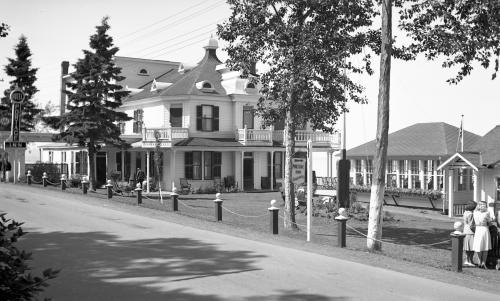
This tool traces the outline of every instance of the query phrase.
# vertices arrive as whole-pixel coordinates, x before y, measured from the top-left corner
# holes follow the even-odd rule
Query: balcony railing
[[[237,138],[243,145],[272,145],[274,140],[275,141],[282,144],[284,143],[284,130],[266,130],[246,129],[237,129]],[[295,140],[296,144],[305,144],[309,139],[316,145],[335,147],[340,147],[340,134],[331,134],[322,132],[302,130],[297,130]]]
[[[189,138],[189,132],[187,128],[145,128],[143,131],[143,135],[142,140],[145,142],[156,142],[156,135],[158,135],[161,142],[174,140],[183,139]]]

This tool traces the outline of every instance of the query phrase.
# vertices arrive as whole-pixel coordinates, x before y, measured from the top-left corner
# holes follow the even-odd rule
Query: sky
[[[22,34],[26,36],[33,55],[32,60],[33,66],[39,68],[36,85],[40,91],[35,97],[36,102],[42,105],[49,101],[59,103],[60,79],[60,64],[64,59],[73,63],[82,56],[82,49],[88,49],[89,36],[95,33],[95,28],[104,16],[109,16],[110,33],[120,50],[116,55],[153,59],[186,62],[199,61],[205,52],[202,48],[208,41],[211,34],[216,35],[216,25],[229,17],[231,11],[224,0],[88,0],[84,1],[66,0],[0,0],[0,22],[7,23],[11,28],[8,37],[0,39],[0,91],[7,89],[9,79],[3,70],[8,57],[14,57],[14,47]],[[458,127],[463,114],[464,129],[482,136],[500,122],[500,79],[491,80],[491,71],[477,67],[471,75],[457,85],[450,85],[445,81],[454,75],[454,70],[441,68],[441,61],[429,61],[419,57],[416,61],[408,62],[393,60],[391,78],[390,115],[390,133],[420,122],[445,122]],[[365,94],[369,102],[363,105],[350,103],[347,118],[347,149],[351,148],[375,138],[377,118],[378,72],[378,57],[373,62],[375,75],[358,77],[359,82],[366,87]],[[218,54],[223,62],[227,57],[223,50],[225,43],[220,40]]]

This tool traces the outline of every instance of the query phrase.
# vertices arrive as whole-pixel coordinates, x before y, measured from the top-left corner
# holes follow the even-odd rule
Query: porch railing
[[[263,130],[249,129],[245,128],[243,129],[237,129],[237,139],[244,144],[271,143],[275,141],[279,143],[284,143],[284,130]],[[329,145],[333,147],[340,146],[340,134],[332,134],[321,132],[302,130],[297,130],[295,139],[296,143],[306,143],[309,139],[316,144]]]
[[[156,141],[155,133],[158,133],[159,137],[159,140],[170,141],[178,139],[184,139],[189,138],[189,132],[187,128],[144,128],[143,133],[143,141]]]

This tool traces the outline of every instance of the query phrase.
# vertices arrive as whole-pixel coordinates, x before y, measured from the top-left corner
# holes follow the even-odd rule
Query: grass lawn
[[[347,250],[351,251],[350,256],[369,258],[370,261],[387,259],[408,262],[443,270],[451,270],[451,249],[450,234],[453,230],[453,220],[431,218],[431,214],[425,214],[426,211],[414,209],[402,209],[390,214],[391,219],[383,223],[383,250],[377,254],[370,254],[366,252],[366,238],[348,228],[351,227],[362,233],[366,233],[367,221],[352,219],[348,220],[347,241]],[[216,225],[221,224],[231,229],[239,229],[250,235],[270,235],[270,220],[268,208],[272,199],[276,199],[280,209],[279,215],[283,217],[283,203],[279,193],[226,193],[222,195],[223,201],[222,223],[215,223],[214,203],[215,195],[179,195],[179,208],[178,215],[192,218],[201,222],[196,225],[203,226],[202,221]],[[337,247],[337,222],[331,218],[317,216],[312,218],[311,242],[307,245],[330,250]],[[305,245],[306,237],[306,219],[305,210],[297,210],[296,221],[299,226],[298,231],[284,229],[282,219],[279,224],[279,235],[272,238],[277,239],[285,237],[298,246]],[[474,268],[465,268],[462,275],[480,279],[500,288],[500,271]],[[157,194],[143,197],[143,207],[165,211],[172,211],[171,199],[164,199],[164,204],[160,204]],[[112,201],[136,206],[136,197],[114,196]],[[106,191],[101,189],[96,192],[88,192],[90,196],[106,200]],[[81,190],[72,187],[67,193],[81,194]],[[60,189],[55,186],[42,189]]]

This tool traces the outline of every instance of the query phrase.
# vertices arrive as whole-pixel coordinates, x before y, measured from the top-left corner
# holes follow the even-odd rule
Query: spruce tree
[[[7,75],[14,78],[10,83],[10,88],[4,92],[4,96],[1,100],[0,105],[0,117],[10,120],[8,124],[3,124],[5,130],[10,130],[10,124],[12,108],[9,96],[11,91],[17,86],[25,93],[25,99],[22,104],[22,108],[21,131],[33,131],[35,124],[34,119],[42,110],[36,107],[35,103],[33,101],[33,95],[39,91],[34,84],[37,79],[36,74],[39,68],[32,68],[31,61],[32,54],[25,36],[21,36],[19,39],[19,43],[14,47],[16,58],[8,58],[8,63],[4,69]]]
[[[128,114],[114,110],[122,105],[121,99],[127,96],[129,92],[124,90],[116,83],[124,79],[120,74],[121,68],[115,66],[113,58],[119,49],[113,46],[113,38],[106,33],[110,29],[108,17],[104,17],[100,25],[96,26],[97,32],[90,37],[90,50],[83,50],[84,56],[73,65],[75,71],[71,75],[73,81],[65,83],[68,89],[64,92],[68,95],[67,110],[62,116],[42,118],[46,123],[55,129],[61,129],[60,133],[54,135],[54,141],[64,141],[70,144],[83,145],[87,146],[90,169],[90,188],[95,190],[94,154],[104,145],[121,147],[126,146],[126,142],[120,138],[120,130],[117,123],[132,119],[126,115]]]

